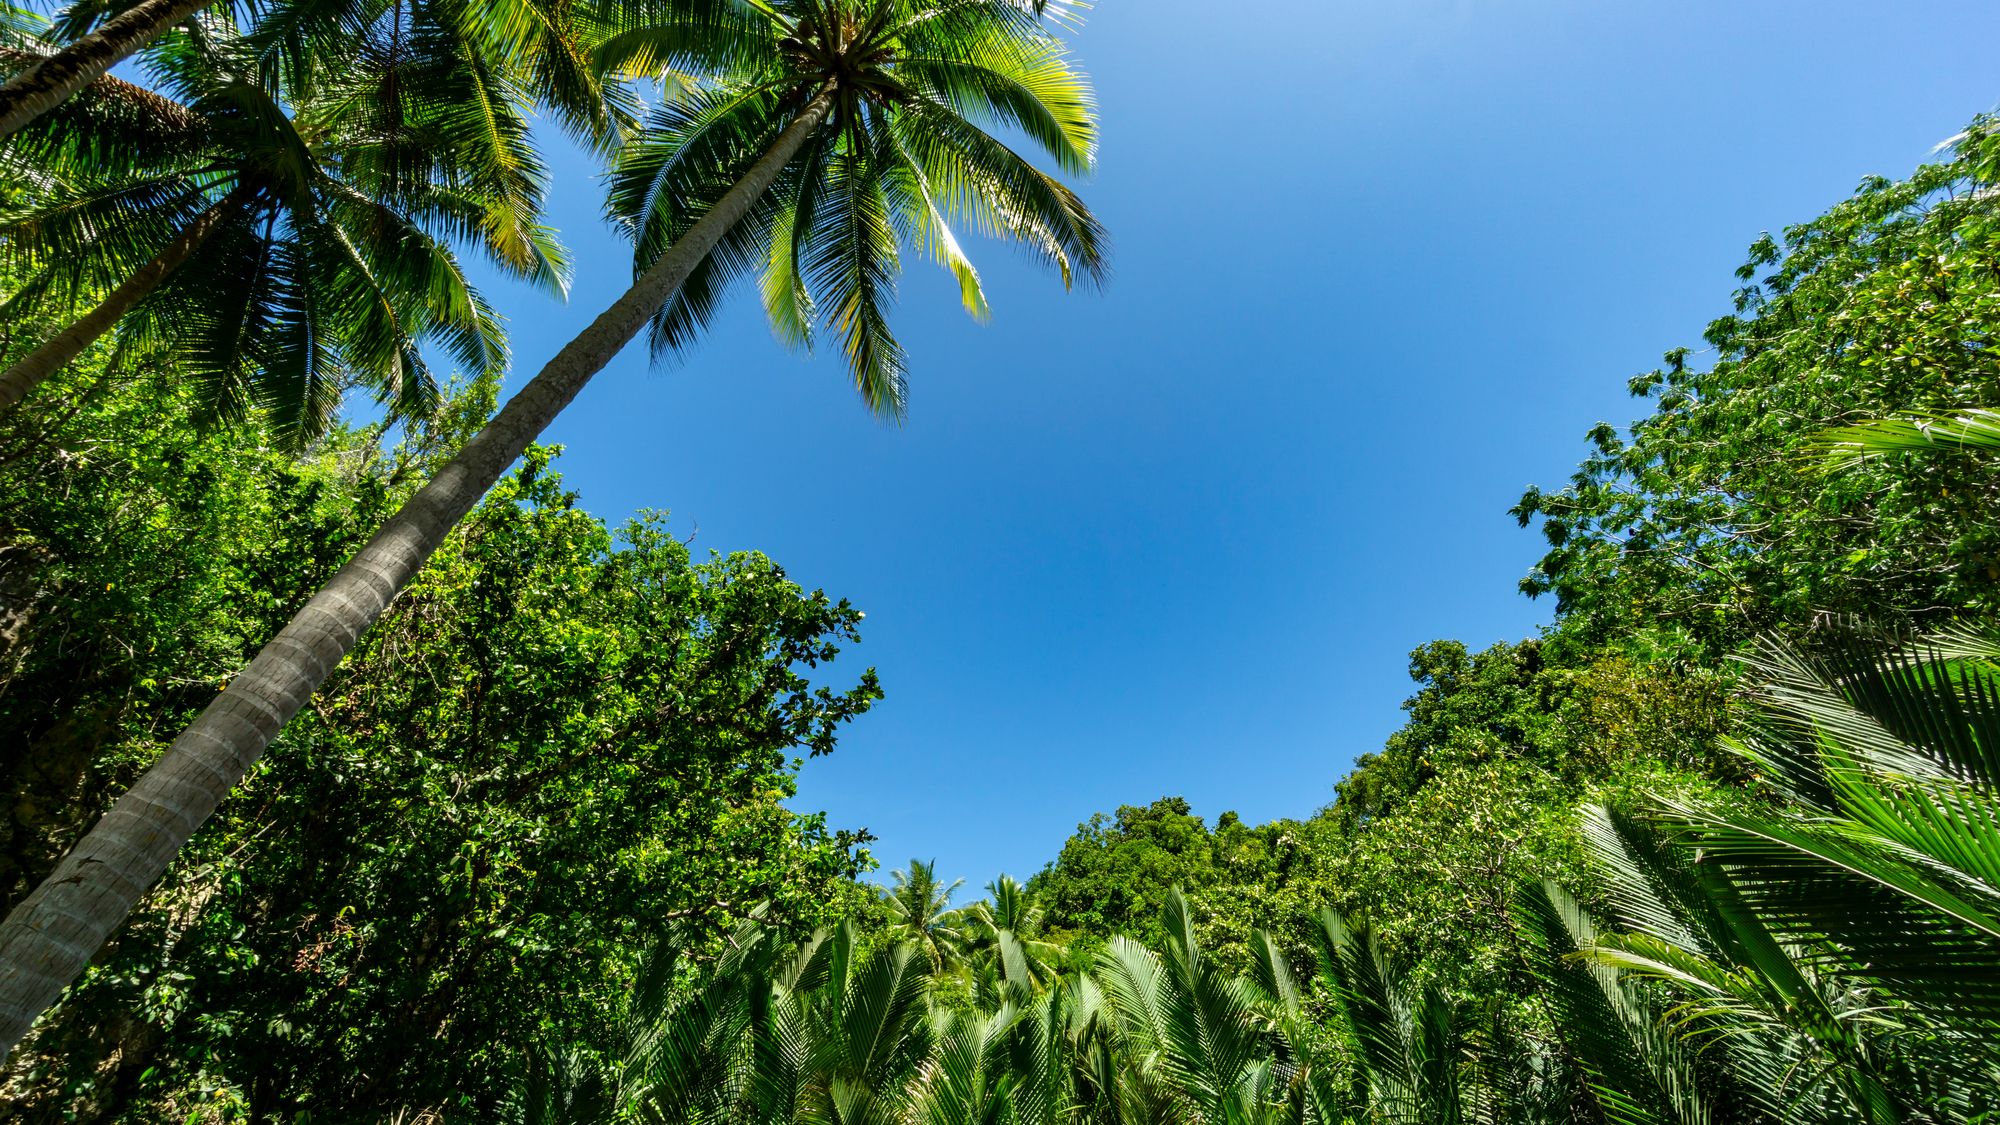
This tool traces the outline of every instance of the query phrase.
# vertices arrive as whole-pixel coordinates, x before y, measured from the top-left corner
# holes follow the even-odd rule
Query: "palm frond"
[[[906,408],[907,357],[888,326],[888,307],[893,300],[900,261],[880,153],[847,148],[830,155],[825,167],[824,205],[818,208],[805,264],[808,286],[831,328],[840,335],[855,387],[871,410],[884,417],[901,418]]]
[[[1981,408],[1969,409],[1953,415],[1871,420],[1829,430],[1820,441],[1820,454],[1828,468],[1845,468],[1874,459],[1906,453],[1934,453],[1945,450],[1990,453],[2000,451],[2000,411]]]
[[[1106,236],[1102,226],[1070,189],[1024,160],[1005,145],[937,103],[916,100],[902,108],[892,121],[899,144],[921,171],[948,221],[966,220],[988,237],[1015,241],[1058,270],[1067,286],[1080,278],[1095,283],[1103,281],[1107,260]]]
[[[1586,1078],[1589,1095],[1604,1119],[1617,1125],[1651,1125],[1658,1122],[1703,1125],[1716,1118],[1700,1076],[1682,1045],[1663,1032],[1664,1016],[1605,963],[1586,958],[1597,947],[1597,931],[1579,904],[1556,884],[1545,882],[1525,886],[1517,900],[1519,921],[1538,981],[1553,1010],[1557,1032]]]

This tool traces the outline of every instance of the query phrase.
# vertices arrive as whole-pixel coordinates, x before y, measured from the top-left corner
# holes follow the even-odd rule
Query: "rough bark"
[[[0,138],[12,135],[39,116],[52,109],[171,28],[214,4],[215,0],[146,0],[106,21],[94,31],[46,57],[0,86]]]
[[[112,290],[103,301],[0,374],[0,414],[12,409],[41,383],[77,357],[191,257],[233,211],[249,200],[250,192],[239,188],[193,219],[165,248]]]
[[[0,691],[5,689],[21,662],[30,623],[44,596],[41,576],[49,558],[47,548],[15,542],[13,532],[0,532]]]
[[[729,228],[741,221],[828,112],[832,95],[825,91],[808,104],[745,176],[626,292],[562,350],[387,522],[171,745],[159,761],[104,815],[0,926],[0,1051],[11,1052],[41,1012],[56,1000],[185,844],[461,519],[599,370],[632,340]]]

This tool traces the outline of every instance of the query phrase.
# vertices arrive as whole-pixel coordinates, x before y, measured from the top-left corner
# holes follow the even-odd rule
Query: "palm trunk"
[[[212,5],[216,0],[145,0],[106,21],[94,31],[48,56],[0,86],[0,139],[9,136],[63,101],[171,28]]]
[[[169,245],[115,288],[101,303],[0,374],[0,414],[11,409],[49,377],[76,358],[195,253],[230,214],[250,198],[250,190],[238,188],[192,220]]]
[[[0,925],[0,1051],[11,1051],[41,1012],[54,1002],[190,838],[462,518],[575,396],[646,324],[728,229],[744,217],[827,114],[833,97],[825,92],[810,102],[742,179],[620,298],[559,352],[520,392],[387,522],[171,745],[158,762],[100,819],[35,890]]]

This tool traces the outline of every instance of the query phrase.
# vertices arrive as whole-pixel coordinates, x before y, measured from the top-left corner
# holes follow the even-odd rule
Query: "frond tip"
[[[1828,468],[1843,468],[1874,459],[1902,453],[1958,450],[1988,453],[2000,452],[2000,409],[1968,409],[1955,415],[1872,420],[1830,430],[1817,442]]]

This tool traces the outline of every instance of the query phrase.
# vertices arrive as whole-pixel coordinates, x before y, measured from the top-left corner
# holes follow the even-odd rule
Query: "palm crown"
[[[433,341],[469,370],[496,370],[507,354],[499,320],[467,282],[444,234],[483,246],[502,266],[560,289],[565,274],[560,250],[536,219],[542,188],[524,133],[497,141],[513,156],[502,171],[488,172],[490,144],[465,151],[434,76],[414,113],[394,91],[400,61],[364,50],[345,73],[302,101],[287,103],[257,79],[250,44],[215,24],[163,38],[149,58],[159,93],[111,85],[71,103],[10,141],[9,155],[40,189],[5,218],[6,252],[32,279],[3,309],[9,321],[64,314],[193,231],[199,234],[183,259],[119,326],[126,343],[166,346],[225,417],[261,403],[284,433],[307,437],[326,424],[347,384],[361,381],[405,413],[426,412],[436,392],[419,347]],[[413,137],[426,141],[421,162],[399,155]]]
[[[838,334],[858,391],[874,411],[896,417],[904,410],[906,358],[885,317],[905,247],[927,254],[954,274],[966,310],[983,318],[987,297],[953,226],[1019,243],[1059,271],[1066,285],[1103,277],[1104,230],[1075,193],[1003,142],[993,130],[1012,130],[1042,150],[1062,172],[1081,173],[1092,167],[1096,137],[1093,97],[1050,23],[1070,17],[1070,5],[1014,0],[684,0],[633,5],[599,48],[600,66],[625,73],[682,72],[707,76],[653,112],[615,162],[608,209],[633,237],[641,273],[699,219],[806,107],[825,105],[826,118],[750,212],[724,236],[652,322],[656,351],[684,345],[706,322],[728,282],[755,274],[773,329],[787,343],[806,346],[819,322]]]

